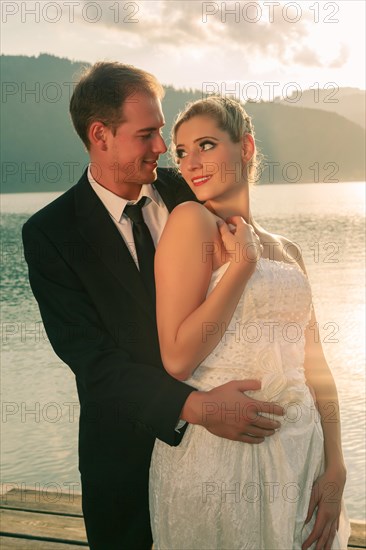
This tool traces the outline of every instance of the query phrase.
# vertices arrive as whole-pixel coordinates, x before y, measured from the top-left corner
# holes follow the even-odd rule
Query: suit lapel
[[[157,180],[154,184],[163,201],[168,209],[169,213],[173,210],[177,203],[171,189],[169,189],[169,187],[165,182]]]
[[[102,261],[112,272],[116,276],[120,283],[133,297],[155,322],[155,312],[152,300],[145,288],[138,269],[122,237],[104,206],[91,187],[87,179],[86,172],[75,187],[75,209],[78,228],[81,235]]]

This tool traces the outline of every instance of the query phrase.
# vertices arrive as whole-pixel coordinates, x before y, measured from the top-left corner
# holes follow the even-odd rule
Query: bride
[[[346,474],[341,448],[339,412],[336,388],[320,344],[310,329],[316,321],[311,302],[311,291],[299,249],[284,237],[266,232],[253,218],[250,211],[249,186],[256,169],[256,149],[251,121],[238,101],[218,97],[211,97],[191,104],[179,116],[173,130],[175,154],[182,174],[200,202],[187,202],[177,206],[170,216],[156,252],[155,266],[159,339],[164,366],[171,375],[201,390],[207,391],[218,385],[240,379],[257,379],[261,381],[261,390],[249,393],[259,399],[276,402],[285,408],[281,427],[273,436],[264,440],[255,428],[243,436],[243,442],[220,438],[191,422],[180,445],[174,448],[156,439],[150,470],[150,511],[155,549],[266,549],[289,550],[313,548],[319,550],[347,548],[349,526],[342,500]],[[239,406],[232,410],[221,409],[221,414],[238,418],[249,411],[240,411]],[[202,401],[202,415],[218,414],[213,405]],[[316,407],[307,383],[315,390]]]

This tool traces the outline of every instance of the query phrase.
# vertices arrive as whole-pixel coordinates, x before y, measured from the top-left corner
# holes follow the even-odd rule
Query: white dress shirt
[[[132,229],[132,221],[123,213],[124,209],[127,204],[136,204],[143,196],[147,197],[147,201],[142,209],[142,215],[150,231],[155,247],[158,243],[165,225],[168,218],[169,212],[158,192],[153,184],[142,184],[140,193],[137,199],[131,201],[123,198],[113,193],[95,181],[91,173],[90,165],[89,165],[87,174],[90,184],[97,195],[104,205],[124,240],[138,268],[138,262]]]

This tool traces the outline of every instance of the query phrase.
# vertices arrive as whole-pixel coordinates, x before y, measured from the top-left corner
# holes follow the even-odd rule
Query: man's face
[[[156,169],[159,155],[165,153],[167,149],[161,134],[161,129],[165,123],[160,100],[156,97],[137,92],[125,101],[123,108],[123,117],[125,121],[118,127],[114,136],[110,130],[107,134],[107,154],[105,158],[109,168],[113,173],[113,182],[114,192],[129,199],[137,198],[140,192],[141,185],[153,183],[157,177]]]

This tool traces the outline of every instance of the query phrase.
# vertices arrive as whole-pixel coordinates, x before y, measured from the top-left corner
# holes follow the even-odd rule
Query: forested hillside
[[[75,183],[85,167],[88,158],[83,146],[73,129],[68,111],[69,99],[80,72],[87,63],[71,61],[44,54],[38,57],[14,56],[1,56],[2,101],[1,105],[2,115],[1,143],[2,159],[2,192],[28,192],[65,190]],[[264,156],[263,169],[259,183],[283,182],[342,181],[365,180],[365,162],[364,157],[365,143],[364,132],[360,125],[334,112],[305,107],[293,108],[290,104],[275,102],[247,103],[246,110],[253,116],[258,145]],[[166,119],[164,137],[169,141],[170,128],[177,113],[187,101],[201,97],[200,91],[178,90],[167,86],[163,107]],[[163,166],[171,162],[166,154],[159,163]]]

